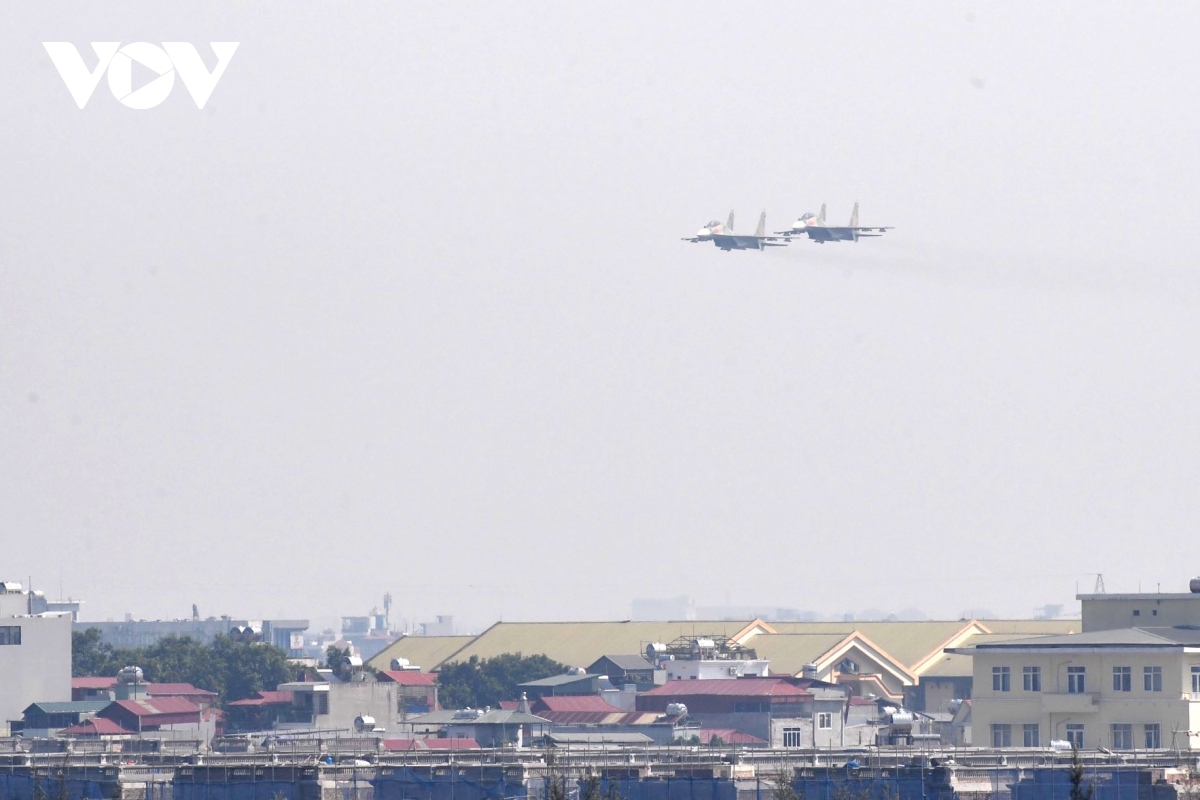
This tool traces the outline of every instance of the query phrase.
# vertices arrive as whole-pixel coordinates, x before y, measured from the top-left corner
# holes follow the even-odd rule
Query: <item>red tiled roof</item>
[[[101,717],[94,717],[76,725],[63,729],[60,734],[70,736],[126,735],[134,735],[133,731],[126,730],[115,721]]]
[[[432,675],[426,674],[416,670],[400,670],[398,671],[380,671],[380,675],[385,676],[392,681],[398,684],[408,686],[432,686],[436,685],[436,681]]]
[[[858,705],[862,706],[873,705],[877,705],[876,701],[871,699],[858,696],[851,696],[848,701],[848,705]]]
[[[498,705],[501,710],[505,710],[514,711],[519,710],[520,702],[519,700],[501,700]]]
[[[579,696],[546,696],[539,699],[530,710],[537,715],[541,710],[556,712],[588,712],[621,713],[622,709],[615,707],[598,695],[583,695]]]
[[[453,750],[470,749],[479,749],[480,745],[472,738],[430,738],[422,740],[422,744],[428,749],[449,749]]]
[[[702,744],[710,744],[713,737],[719,737],[721,741],[727,744],[762,745],[768,745],[767,741],[736,729],[726,728],[716,728],[712,729],[701,729],[698,735]]]
[[[101,690],[113,689],[116,684],[116,677],[72,677],[71,682],[72,689]]]
[[[802,690],[781,679],[765,678],[729,678],[731,679],[675,680],[645,692],[643,696],[675,696],[682,697],[704,695],[794,697],[812,697],[811,693]]]

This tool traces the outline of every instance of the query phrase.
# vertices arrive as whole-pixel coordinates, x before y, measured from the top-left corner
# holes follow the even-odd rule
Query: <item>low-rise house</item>
[[[137,683],[138,696],[153,697],[181,697],[189,700],[203,708],[210,708],[216,705],[218,698],[218,693],[196,687],[189,683]],[[72,700],[77,701],[95,701],[119,699],[117,691],[119,682],[117,676],[105,677],[72,677],[71,682]]]
[[[438,738],[453,739],[472,739],[482,747],[528,746],[545,736],[550,727],[550,720],[519,710],[496,709],[492,710],[466,709],[437,711],[409,719],[404,725],[411,733],[426,736],[426,744]]]
[[[840,746],[842,742],[844,695],[829,704],[829,710],[817,710],[813,692],[800,688],[783,678],[731,678],[720,680],[688,680],[674,681],[640,694],[637,699],[638,710],[684,714],[703,728],[735,729],[770,742],[770,746],[791,748]]]
[[[600,675],[580,672],[573,670],[563,674],[519,684],[518,688],[532,700],[547,696],[563,696],[596,695],[600,690]]]
[[[94,701],[46,702],[33,703],[23,711],[21,732],[26,737],[48,737],[53,732],[79,723],[93,717],[110,703],[110,699]]]
[[[110,720],[120,725],[123,729],[137,733],[168,730],[177,731],[201,732],[201,709],[195,703],[182,698],[164,697],[133,700],[114,700],[98,712],[97,716]]]
[[[530,707],[529,712],[549,720],[554,726],[567,725],[599,725],[615,723],[627,716],[627,712],[609,703],[597,695],[585,695],[581,696],[547,696],[537,699]]]
[[[647,688],[665,682],[666,670],[656,669],[655,665],[640,655],[605,655],[586,668],[588,673],[606,676],[616,687],[631,684]]]
[[[63,729],[58,732],[60,736],[68,738],[106,738],[129,737],[137,735],[134,731],[127,730],[118,723],[112,720],[100,717],[94,717]]]
[[[403,721],[408,715],[425,714],[439,709],[437,683],[434,676],[412,669],[378,671],[376,675],[377,681],[395,683],[397,687],[397,706],[398,720]]]

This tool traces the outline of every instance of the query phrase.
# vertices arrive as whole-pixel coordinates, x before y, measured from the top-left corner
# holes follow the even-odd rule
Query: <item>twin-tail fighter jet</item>
[[[787,245],[787,237],[767,235],[765,231],[765,210],[761,213],[755,234],[733,234],[734,212],[730,211],[728,220],[724,225],[714,220],[705,225],[696,235],[681,239],[692,243],[711,242],[718,248],[725,251],[738,250],[764,250],[768,247],[781,247]]]
[[[876,226],[866,227],[858,226],[859,204],[855,202],[848,226],[831,226],[826,223],[826,205],[822,204],[819,216],[809,212],[802,215],[788,231],[775,232],[788,237],[806,235],[812,240],[819,243],[843,241],[857,241],[863,237],[878,237],[895,226],[881,227]]]

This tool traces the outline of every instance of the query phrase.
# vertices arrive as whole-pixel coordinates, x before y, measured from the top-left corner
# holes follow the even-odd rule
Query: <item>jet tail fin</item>
[[[732,209],[729,214],[727,223],[726,224],[726,233],[732,233],[734,226],[734,212]]]
[[[852,214],[849,223],[849,227],[853,228],[858,226],[859,210],[859,204],[856,200],[853,206]]]
[[[765,236],[765,225],[766,213],[764,209],[760,215],[756,231],[754,236],[761,237]]]
[[[817,219],[818,225],[824,225],[826,220],[826,204],[822,203],[819,215]]]

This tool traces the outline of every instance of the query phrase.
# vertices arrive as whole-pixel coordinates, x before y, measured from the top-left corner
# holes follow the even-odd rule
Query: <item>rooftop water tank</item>
[[[1189,585],[1190,592],[1195,593],[1200,593],[1200,577],[1195,577],[1190,580]]]
[[[144,671],[139,667],[130,665],[123,668],[117,673],[117,680],[122,683],[138,683],[143,682]]]

